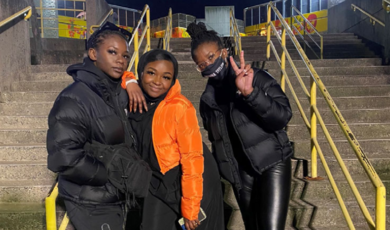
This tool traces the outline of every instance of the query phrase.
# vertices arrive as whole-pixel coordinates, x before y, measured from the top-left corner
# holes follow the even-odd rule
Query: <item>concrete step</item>
[[[48,117],[46,116],[0,116],[0,128],[3,129],[40,129],[47,128],[47,121]]]
[[[351,85],[347,86],[328,86],[327,89],[329,93],[332,97],[339,97],[344,96],[342,97],[361,96],[390,96],[390,85],[370,85],[366,86],[360,85]],[[295,91],[298,97],[302,97],[306,95],[305,94],[302,90],[297,90]],[[290,90],[288,90],[286,94],[289,98],[293,98]],[[323,95],[319,92],[316,97],[323,97]],[[310,90],[309,87],[308,90]]]
[[[41,230],[45,229],[44,220],[44,215],[45,211],[42,203],[20,203],[16,204],[4,203],[0,203],[0,229],[15,230]]]
[[[340,112],[344,118],[348,123],[385,123],[390,122],[389,113],[390,113],[390,109],[364,109],[360,110],[341,110]],[[326,124],[337,124],[336,119],[333,114],[330,110],[324,110],[320,112],[323,119]],[[303,124],[303,120],[300,113],[297,111],[295,111],[289,125],[299,124]],[[306,115],[309,119],[309,113],[306,113]]]
[[[41,161],[22,162],[18,161],[0,161],[0,168],[3,173],[0,176],[0,181],[26,180],[35,181],[47,181],[47,180],[51,181],[55,179],[56,176],[57,175],[47,169],[47,162],[45,161],[41,162]]]
[[[26,144],[31,144],[42,143],[40,144],[46,143],[46,139],[47,129],[0,129],[0,144],[5,145]]]
[[[16,203],[37,202],[35,203],[43,202],[54,182],[54,180],[44,180],[40,181],[32,180],[0,180],[0,202],[18,204]]]
[[[371,138],[386,139],[390,138],[390,123],[349,123],[349,127],[358,139],[366,139]],[[288,125],[288,131],[289,137],[293,140],[302,140],[311,138],[308,131],[306,127],[302,125]],[[327,124],[328,131],[329,131],[333,139],[338,139],[345,138],[344,134],[342,133],[341,129],[338,124]],[[318,127],[318,139],[324,139],[325,137],[320,127]]]
[[[55,82],[61,85],[54,87],[58,89],[57,91],[54,91],[50,86],[55,84],[48,83],[48,81],[44,81],[38,82],[30,81],[28,82],[21,82],[15,83],[16,89],[24,90],[24,92],[0,92],[0,102],[6,103],[9,102],[32,102],[30,103],[39,102],[54,102],[61,90],[65,88],[70,82],[69,81],[63,82]],[[53,92],[41,91],[40,92],[39,88],[43,88],[43,86],[47,86],[49,90],[53,90]],[[34,86],[37,86],[37,90],[34,90]],[[64,85],[65,87],[60,88]]]
[[[378,85],[387,86],[390,81],[390,75],[324,75],[320,77],[322,81],[326,87],[333,86],[344,86],[357,85],[361,86]],[[296,75],[288,75],[292,85],[299,88],[295,88],[296,91],[300,91],[300,84],[295,76]],[[308,90],[309,90],[311,76],[301,76]],[[280,74],[274,76],[280,83]]]
[[[29,69],[31,73],[38,73],[55,72],[65,72],[69,65],[70,64],[56,64],[58,65],[53,64],[51,65],[33,65],[29,66]]]
[[[33,143],[35,144],[31,144],[27,145],[25,144],[3,145],[5,144],[0,145],[0,161],[27,161],[29,162],[38,161],[42,162],[47,160],[47,155],[48,155],[45,143]]]
[[[374,97],[364,96],[365,97],[359,96],[354,97],[333,97],[334,102],[340,110],[361,109],[381,109],[390,108],[390,100],[389,102],[390,97],[372,96]],[[317,105],[321,112],[323,108],[324,110],[328,110],[328,106],[324,99],[318,98]],[[299,98],[300,101],[303,108],[309,108],[309,103],[307,98]],[[297,110],[296,102],[292,99],[290,99],[290,103],[293,110]],[[309,109],[305,109],[305,111],[309,111]]]
[[[54,100],[53,102],[47,102],[25,103],[0,103],[0,116],[48,116],[49,113],[53,105]]]

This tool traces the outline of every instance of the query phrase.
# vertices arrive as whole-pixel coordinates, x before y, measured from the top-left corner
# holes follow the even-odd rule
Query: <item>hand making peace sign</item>
[[[253,70],[249,64],[245,65],[244,55],[244,51],[241,51],[240,58],[240,68],[237,66],[233,58],[234,57],[230,57],[230,62],[234,71],[235,71],[236,77],[235,83],[238,89],[242,94],[243,96],[247,96],[251,94],[253,90],[253,86],[252,86],[254,74]]]

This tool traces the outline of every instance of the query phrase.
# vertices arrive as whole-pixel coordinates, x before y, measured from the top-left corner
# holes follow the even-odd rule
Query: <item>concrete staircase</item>
[[[42,65],[31,67],[31,74],[20,82],[14,83],[10,91],[0,93],[0,171],[4,173],[0,174],[0,229],[44,229],[44,212],[43,201],[51,187],[55,175],[47,170],[46,163],[47,152],[45,147],[47,124],[47,116],[58,93],[73,80],[64,71],[68,65]],[[385,185],[389,190],[390,176],[390,116],[390,67],[381,66],[381,59],[375,57],[374,53],[367,49],[361,41],[352,34],[334,34],[325,36],[325,57],[339,59],[312,60],[313,64],[354,132]],[[308,181],[303,178],[310,167],[309,135],[295,106],[295,102],[291,99],[294,116],[288,127],[289,137],[295,142],[295,157],[292,168],[293,176],[290,205],[286,229],[348,229],[322,166],[319,162],[319,175],[326,179],[322,181]],[[336,124],[323,99],[319,98],[318,102],[323,117],[337,143],[338,148],[367,205],[372,214],[375,201],[374,190]],[[183,94],[191,100],[198,109],[200,95],[204,89],[206,82],[196,70],[190,56],[190,39],[171,39],[171,47],[180,64],[179,78],[183,88]],[[320,140],[329,165],[336,179],[357,229],[368,229],[357,205],[349,189],[327,144],[319,131]],[[265,38],[261,37],[242,38],[243,47],[247,61],[265,61]],[[230,188],[226,186],[225,200],[233,209],[228,229],[237,230],[244,230],[240,213]],[[308,102],[301,91],[291,69],[288,69],[289,76],[296,88],[303,105],[308,109]],[[278,64],[272,59],[265,63],[265,67],[277,79],[280,74]],[[309,84],[309,74],[302,62],[297,60],[296,63],[307,85]],[[157,47],[158,40],[152,39],[152,47]],[[204,140],[208,143],[206,132],[202,129]],[[291,49],[295,60],[300,57]],[[288,42],[289,50],[294,47]],[[60,209],[59,214],[64,214]],[[388,226],[390,221],[387,217]]]

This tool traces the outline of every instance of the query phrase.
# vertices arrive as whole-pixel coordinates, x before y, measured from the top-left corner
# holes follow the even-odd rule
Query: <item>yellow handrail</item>
[[[235,17],[234,13],[233,8],[230,8],[230,37],[232,37],[233,35],[235,46],[235,54],[238,55],[239,55],[242,49],[241,44],[241,37],[239,32],[237,23]]]
[[[93,34],[94,30],[94,28],[98,28],[102,26],[108,19],[108,17],[112,15],[113,13],[113,9],[110,9],[110,10],[101,21],[99,24],[100,25],[91,25],[90,30],[90,34]]]
[[[167,23],[165,32],[163,42],[163,49],[169,51],[170,51],[170,39],[172,35],[172,10],[173,9],[169,8],[169,13],[167,17]]]
[[[57,225],[56,206],[56,200],[58,196],[58,183],[56,183],[53,189],[50,194],[46,197],[45,201],[46,217],[46,226],[47,230],[57,230]],[[69,222],[69,218],[68,217],[66,212],[58,230],[65,230]]]
[[[284,21],[282,15],[271,1],[268,5],[267,26],[267,59],[270,59],[270,54],[271,48],[281,69],[281,86],[284,91],[286,81],[296,102],[306,125],[310,132],[311,136],[311,144],[312,170],[311,174],[312,178],[317,178],[317,151],[320,158],[348,225],[349,229],[355,229],[350,216],[328,166],[317,139],[317,120],[320,125],[331,148],[341,168],[363,214],[370,229],[384,230],[386,222],[386,190],[382,182],[358,142],[333,100],[328,91],[309,60],[306,55],[288,24]],[[323,120],[316,104],[316,88],[319,88],[333,114],[339,125],[354,151],[362,166],[376,189],[375,222],[373,220],[362,198],[335,145]],[[286,47],[285,38],[286,33],[290,37],[311,75],[311,85],[309,98],[310,102],[310,114],[311,116],[310,125],[288,77],[285,67],[285,59],[287,58],[306,95],[308,91],[301,78],[295,65],[290,56]],[[271,21],[271,15],[272,9],[282,24],[282,35],[281,38]],[[282,46],[282,54],[280,58],[271,39],[271,29],[277,37]]]
[[[384,27],[385,27],[385,23],[384,23],[370,14],[354,4],[351,4],[351,7],[354,11],[358,10],[370,18],[370,21],[374,26],[376,22],[377,23]]]
[[[21,16],[22,15],[24,15],[24,20],[26,20],[26,21],[31,17],[32,13],[32,8],[33,7],[29,6],[16,13],[1,21],[0,22],[0,27],[1,27],[9,22],[10,22],[15,19]]]
[[[390,1],[388,0],[383,0],[382,3],[383,9],[387,11],[388,14],[390,11]]]
[[[295,6],[291,6],[291,29],[295,30],[297,33],[303,40],[305,48],[308,46],[318,58],[323,59],[323,37],[312,24]],[[304,36],[306,35],[306,30],[307,25],[311,27],[311,28],[320,38],[320,44],[317,43],[310,33],[307,33],[307,34],[312,41],[320,50],[320,56],[317,55],[315,51],[306,40]],[[303,26],[301,23],[294,14],[294,10],[304,21],[304,22]],[[296,23],[304,30],[303,35],[301,35],[300,31],[295,27],[294,23]]]
[[[139,49],[141,48],[143,40],[146,34],[146,40],[147,40],[145,48],[143,53],[150,50],[151,46],[150,45],[150,9],[148,5],[146,4],[138,22],[137,26],[133,29],[133,34],[131,39],[129,43],[129,47],[134,40],[134,51],[133,55],[131,59],[127,70],[130,71],[134,63],[135,74],[138,78],[137,69],[139,58]],[[139,29],[145,15],[146,17],[146,25],[143,30],[142,33],[141,37],[141,41],[140,42],[138,36],[139,34],[138,29]]]

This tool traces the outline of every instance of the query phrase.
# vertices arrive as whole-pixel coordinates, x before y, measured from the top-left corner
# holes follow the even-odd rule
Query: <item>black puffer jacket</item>
[[[208,133],[209,138],[212,143],[213,153],[219,166],[221,176],[234,185],[237,190],[241,188],[238,172],[237,160],[235,159],[232,146],[234,145],[242,146],[242,150],[250,165],[256,173],[260,174],[265,170],[291,156],[293,152],[292,148],[284,128],[292,117],[292,113],[288,99],[275,79],[266,72],[258,69],[254,69],[253,91],[248,97],[244,97],[237,94],[235,98],[231,100],[229,108],[231,121],[240,143],[231,143],[228,132],[227,124],[223,112],[216,101],[214,85],[210,83],[210,79],[202,96],[200,102],[200,112],[203,120],[203,124]],[[230,67],[228,77],[233,80],[236,76]]]
[[[125,91],[121,89],[120,82],[116,83],[94,65],[87,57],[82,64],[71,65],[66,72],[72,76],[75,82],[70,85],[61,92],[54,104],[48,118],[49,128],[47,135],[48,167],[51,171],[59,173],[59,192],[62,197],[81,203],[112,203],[123,202],[125,198],[124,194],[119,193],[108,181],[107,171],[103,163],[84,151],[84,144],[93,140],[103,144],[112,145],[124,143],[126,134],[131,141],[131,130],[122,122],[127,122],[126,118],[121,117],[119,110],[125,110],[128,105],[128,97]]]

